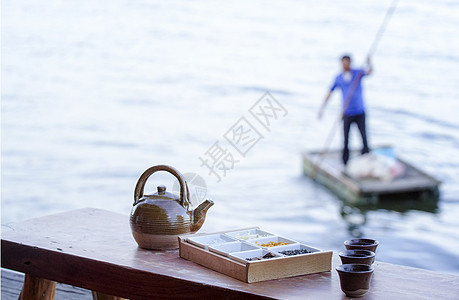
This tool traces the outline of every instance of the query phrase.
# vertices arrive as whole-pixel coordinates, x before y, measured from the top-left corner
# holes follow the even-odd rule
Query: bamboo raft
[[[405,171],[404,175],[391,181],[383,181],[375,179],[367,179],[361,180],[351,177],[345,173],[341,160],[341,150],[333,150],[321,155],[321,151],[302,152],[304,176],[308,176],[329,189],[342,199],[352,203],[360,204],[377,203],[382,200],[387,199],[405,199],[430,200],[434,199],[438,200],[441,181],[424,172],[400,158],[395,158],[405,167]],[[351,157],[359,155],[359,151],[355,150],[351,152]]]

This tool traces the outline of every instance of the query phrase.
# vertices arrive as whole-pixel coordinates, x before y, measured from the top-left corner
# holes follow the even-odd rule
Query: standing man
[[[349,157],[349,150],[348,146],[349,142],[349,132],[352,123],[356,123],[361,134],[363,146],[361,153],[364,154],[369,152],[369,149],[366,135],[365,116],[365,108],[362,93],[361,79],[372,72],[372,68],[370,62],[370,57],[367,58],[367,66],[363,69],[355,69],[351,68],[351,57],[348,55],[343,55],[341,60],[343,71],[335,78],[334,82],[325,98],[318,115],[320,119],[325,107],[331,95],[336,88],[341,89],[343,100],[343,122],[344,144],[342,158],[344,165],[347,164]]]

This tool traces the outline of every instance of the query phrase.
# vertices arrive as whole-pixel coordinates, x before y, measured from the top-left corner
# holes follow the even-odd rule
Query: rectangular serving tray
[[[212,252],[204,248],[194,245],[187,240],[191,237],[230,233],[231,231],[225,231],[216,233],[184,236],[179,236],[179,253],[180,257],[239,280],[249,283],[264,281],[289,277],[330,271],[331,267],[332,251],[323,251],[313,247],[305,246],[311,249],[316,249],[317,251],[310,253],[291,256],[286,256],[273,259],[267,259],[242,263],[242,260],[236,260],[218,253]],[[255,229],[259,229],[257,226],[252,228],[233,230],[232,231],[237,231]],[[274,247],[272,251],[276,251]]]

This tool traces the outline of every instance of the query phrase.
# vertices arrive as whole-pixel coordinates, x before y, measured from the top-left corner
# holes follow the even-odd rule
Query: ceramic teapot
[[[171,166],[163,165],[157,165],[146,170],[140,177],[136,185],[134,195],[134,202],[130,217],[130,225],[133,236],[140,248],[159,250],[174,249],[178,249],[178,236],[184,234],[193,233],[199,230],[204,222],[207,210],[214,204],[211,200],[206,200],[192,211],[189,200],[189,192],[187,184],[181,173]],[[165,171],[174,175],[178,180],[180,187],[180,196],[167,192],[166,187],[162,185],[157,187],[157,192],[149,195],[144,195],[144,190],[147,179],[156,171]]]

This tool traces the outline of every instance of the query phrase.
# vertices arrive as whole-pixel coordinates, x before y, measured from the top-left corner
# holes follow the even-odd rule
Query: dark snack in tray
[[[269,252],[264,255],[260,257],[248,258],[245,259],[249,261],[260,260],[273,258],[276,256],[273,253]]]
[[[270,252],[266,253],[263,257],[262,255],[262,258],[267,259],[268,258],[272,258],[276,256],[272,253]]]
[[[313,252],[306,249],[299,249],[297,250],[286,250],[279,252],[282,254],[288,256],[290,256],[302,254],[312,253]]]

